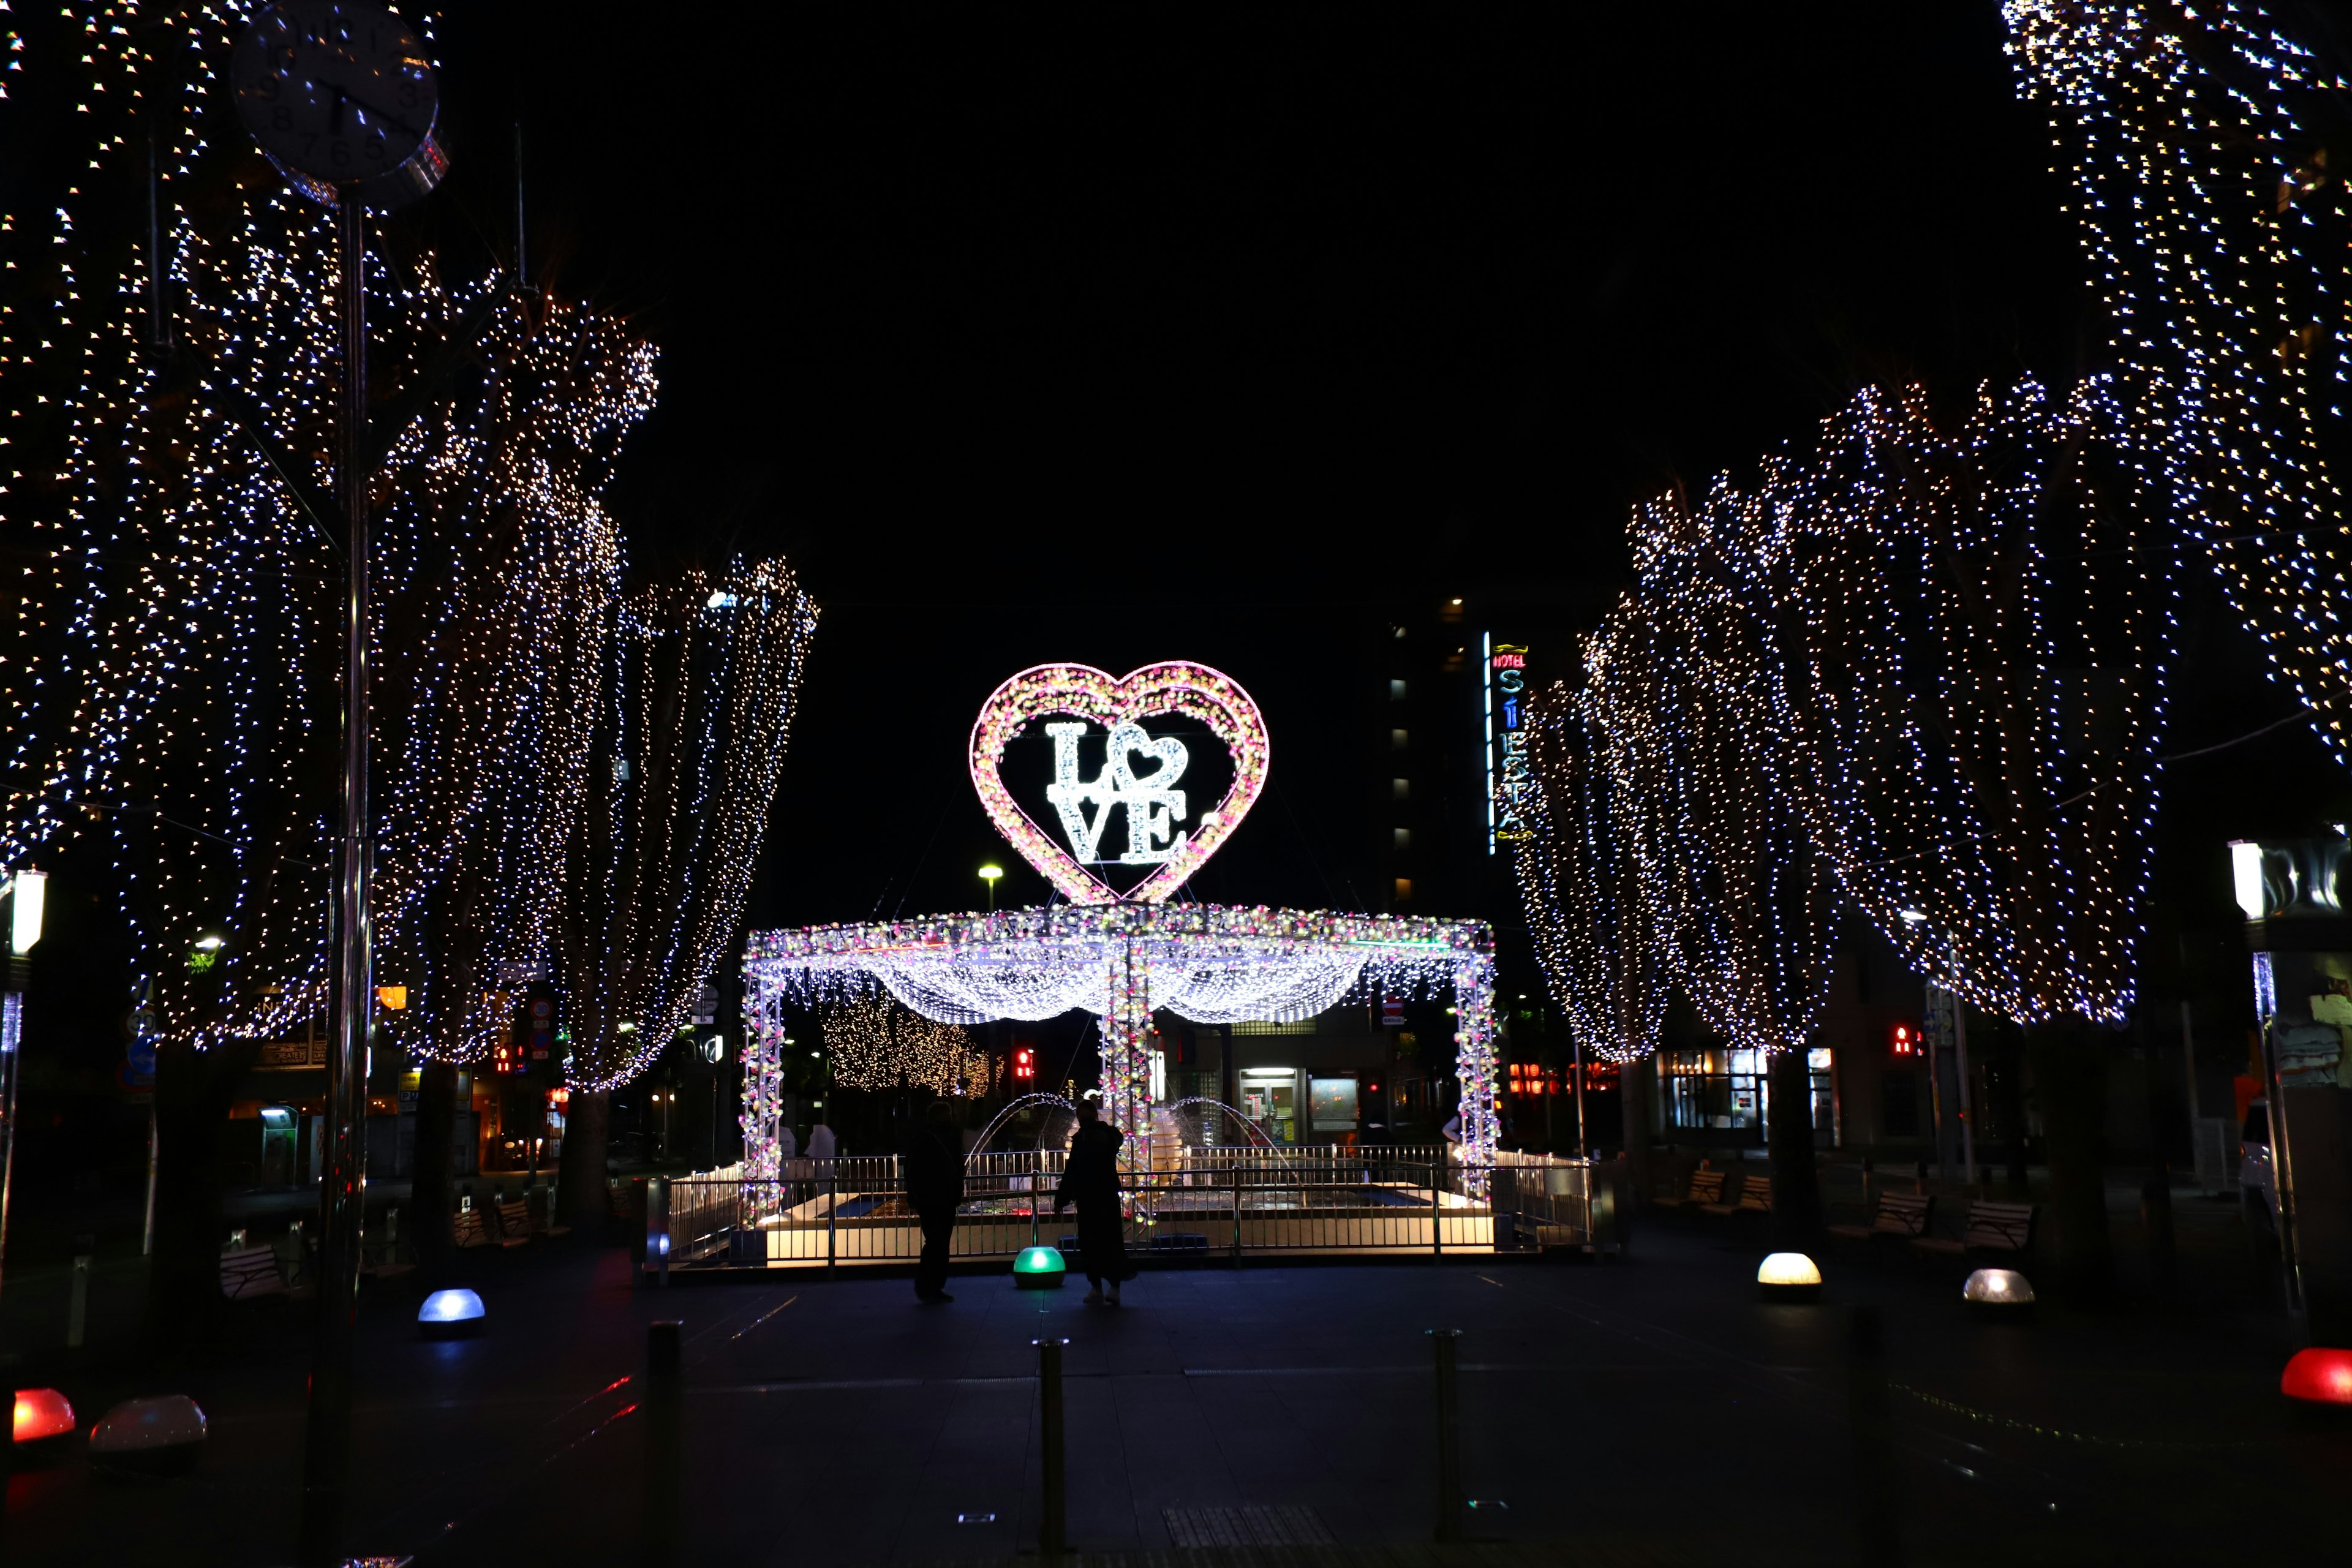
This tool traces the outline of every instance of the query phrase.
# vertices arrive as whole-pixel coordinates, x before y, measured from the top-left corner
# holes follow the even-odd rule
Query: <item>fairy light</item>
[[[2344,760],[2352,703],[2352,630],[2345,622],[2347,533],[2340,490],[2323,453],[2342,443],[2352,363],[2352,301],[2343,261],[2352,231],[2343,168],[2329,158],[2348,83],[2249,5],[2227,3],[2075,5],[2056,0],[2009,0],[2002,9],[2021,95],[2044,110],[2095,293],[2109,318],[2110,347],[2135,420],[2159,444],[2181,524],[2208,549],[2234,607],[2261,641],[2271,665],[2315,716],[2314,731]]]
[[[396,389],[444,359],[461,323],[472,363],[395,435],[378,484],[375,748],[381,818],[374,917],[379,973],[405,985],[410,1005],[385,1027],[414,1057],[462,1061],[480,1058],[510,1028],[507,974],[557,966],[566,982],[576,1083],[605,1088],[659,1050],[725,955],[772,801],[814,609],[778,562],[626,596],[618,532],[603,500],[623,437],[654,404],[654,351],[612,318],[488,278],[449,283],[431,254],[371,247],[372,372]],[[9,521],[39,542],[5,660],[14,752],[0,847],[15,862],[95,821],[108,822],[141,969],[156,977],[164,1034],[197,1043],[296,1031],[324,1005],[327,804],[308,763],[333,745],[337,563],[302,508],[332,489],[332,250],[317,212],[268,180],[260,196],[183,203],[190,181],[226,195],[248,148],[208,149],[200,133],[238,8],[124,5],[80,8],[99,164],[144,175],[147,131],[156,131],[174,357],[149,349],[143,241],[109,258],[86,256],[71,206],[58,212],[37,373],[33,397],[55,442],[56,503],[0,487]],[[191,930],[229,931],[218,962],[199,973],[180,950]],[[633,943],[608,973],[583,956],[614,931]],[[622,762],[646,788],[613,789]]]
[[[1370,986],[1390,996],[1450,985],[1456,998],[1456,1043],[1466,1146],[1485,1153],[1496,1146],[1493,939],[1483,922],[1260,908],[1120,902],[936,916],[924,920],[752,932],[744,965],[751,1045],[745,1054],[747,1081],[766,1085],[777,1077],[789,1004],[835,1009],[880,989],[903,1008],[940,1024],[968,1025],[997,1018],[1041,1020],[1079,1008],[1101,1017],[1104,1114],[1130,1133],[1142,1131],[1150,1102],[1148,1043],[1153,1012],[1163,1008],[1197,1024],[1309,1017]],[[746,1106],[747,1170],[772,1159],[773,1122],[755,1121]]]
[[[1693,1006],[1738,1047],[1773,1053],[1806,1049],[1826,1000],[1831,963],[1828,879],[1780,776],[1780,668],[1769,619],[1773,608],[1734,541],[1717,541],[1708,528],[1722,510],[1690,511],[1672,494],[1636,510],[1633,528],[1638,584],[1611,614],[1600,637],[1607,651],[1585,693],[1612,777],[1613,800],[1628,804],[1636,889],[1648,907],[1646,925]]]
[[[1651,1054],[1657,1047],[1670,987],[1654,901],[1644,893],[1637,840],[1643,833],[1643,803],[1614,776],[1607,752],[1606,704],[1595,690],[1613,679],[1612,632],[1622,635],[1626,624],[1620,618],[1586,643],[1587,687],[1580,690],[1558,682],[1531,700],[1527,728],[1532,786],[1521,795],[1528,836],[1514,844],[1513,862],[1534,948],[1553,999],[1586,1054],[1622,1063]]]
[[[1064,896],[1082,904],[1122,897],[1087,869],[1115,805],[1128,815],[1128,862],[1159,868],[1124,898],[1147,903],[1165,900],[1186,881],[1246,814],[1264,786],[1270,750],[1258,706],[1233,679],[1200,664],[1172,661],[1144,667],[1120,678],[1089,666],[1065,664],[1034,667],[1011,677],[986,700],[971,734],[968,759],[971,779],[993,826]],[[1066,853],[1018,804],[1000,775],[1005,749],[1034,721],[1053,714],[1097,722],[1111,733],[1105,766],[1094,782],[1077,776],[1077,742],[1087,727],[1066,721],[1045,726],[1055,745],[1056,776],[1048,792],[1072,845]],[[1169,788],[1181,776],[1188,757],[1181,740],[1146,735],[1137,720],[1153,714],[1181,715],[1201,721],[1231,752],[1234,779],[1225,797],[1201,816],[1188,834],[1176,827],[1185,814],[1185,793]],[[1136,752],[1157,756],[1156,771],[1139,777],[1130,763]]]
[[[872,1091],[918,1086],[941,1096],[976,1096],[987,1093],[995,1077],[995,1060],[961,1026],[931,1020],[896,1005],[886,994],[870,994],[850,998],[824,1010],[824,1037],[832,1059],[831,1078],[835,1087]]]

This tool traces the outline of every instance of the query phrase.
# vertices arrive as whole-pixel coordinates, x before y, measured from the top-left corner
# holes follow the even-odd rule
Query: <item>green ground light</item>
[[[1066,1273],[1065,1259],[1055,1247],[1039,1245],[1024,1248],[1017,1255],[1013,1267],[1016,1288],[1031,1289],[1057,1289],[1063,1285]]]

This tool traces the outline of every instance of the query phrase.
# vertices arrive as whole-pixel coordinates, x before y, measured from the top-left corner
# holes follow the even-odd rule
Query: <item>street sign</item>
[[[1381,1027],[1402,1027],[1405,1022],[1403,999],[1395,997],[1383,997],[1381,1004]]]
[[[705,983],[700,988],[692,1016],[692,1023],[697,1026],[709,1026],[716,1023],[720,1002],[719,992],[716,983]]]
[[[551,1053],[554,1034],[554,1003],[551,997],[533,996],[527,1005],[527,1037],[529,1059],[535,1062],[547,1060]]]
[[[156,1041],[153,1036],[142,1034],[130,1043],[127,1049],[127,1070],[135,1075],[152,1080],[156,1071]]]

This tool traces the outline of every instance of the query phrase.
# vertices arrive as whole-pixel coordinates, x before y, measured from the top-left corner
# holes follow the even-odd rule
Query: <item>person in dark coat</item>
[[[964,1189],[964,1162],[951,1106],[945,1100],[934,1100],[928,1109],[923,1123],[916,1131],[904,1162],[908,1196],[920,1224],[923,1244],[914,1283],[919,1301],[942,1304],[954,1299],[944,1289],[953,1230]]]
[[[1136,1273],[1125,1255],[1117,1156],[1125,1136],[1118,1129],[1097,1120],[1094,1102],[1082,1100],[1077,1108],[1078,1123],[1054,1205],[1056,1214],[1073,1203],[1076,1205],[1082,1270],[1089,1281],[1088,1303],[1108,1302],[1118,1306],[1120,1285]]]

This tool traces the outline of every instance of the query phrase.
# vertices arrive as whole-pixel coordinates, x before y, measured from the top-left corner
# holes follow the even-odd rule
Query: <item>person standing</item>
[[[954,1300],[944,1289],[954,1227],[964,1190],[963,1163],[951,1105],[944,1100],[934,1100],[910,1142],[904,1163],[908,1196],[919,1222],[923,1242],[914,1282],[917,1300],[926,1303],[946,1303]]]
[[[1117,1128],[1098,1121],[1095,1102],[1082,1099],[1077,1107],[1078,1123],[1055,1199],[1055,1213],[1073,1204],[1076,1205],[1082,1270],[1090,1283],[1087,1303],[1099,1303],[1120,1304],[1120,1285],[1136,1273],[1124,1253],[1118,1159],[1125,1135]]]

